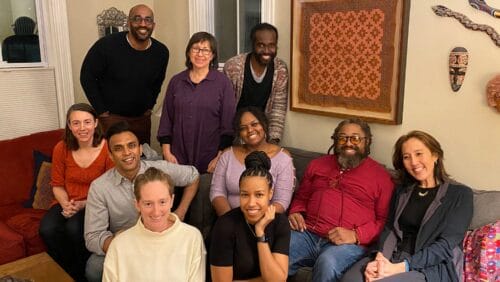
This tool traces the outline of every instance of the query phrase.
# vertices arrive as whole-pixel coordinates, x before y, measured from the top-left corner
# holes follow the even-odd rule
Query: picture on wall
[[[366,0],[353,1],[349,0],[292,0],[291,78],[291,110],[307,113],[343,117],[360,117],[368,121],[391,124],[401,124],[402,116],[408,22],[410,4],[408,0],[382,0],[378,1]]]

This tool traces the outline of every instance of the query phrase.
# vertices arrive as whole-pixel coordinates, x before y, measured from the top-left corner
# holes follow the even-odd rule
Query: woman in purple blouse
[[[235,95],[230,80],[223,74],[217,70],[217,45],[216,40],[211,34],[204,32],[198,32],[193,35],[189,41],[185,52],[187,69],[177,74],[170,80],[164,101],[158,133],[158,140],[161,144],[164,159],[170,162],[195,166],[201,174],[213,170],[223,149],[231,145],[233,137],[233,132],[231,125],[236,108]]]
[[[236,145],[227,150],[223,153],[218,161],[212,180],[210,192],[210,199],[218,216],[221,216],[230,210],[239,206],[239,180],[240,176],[245,169],[244,161],[247,155],[255,151],[264,151],[271,160],[271,166],[270,173],[275,181],[274,186],[274,192],[271,202],[276,208],[276,212],[281,213],[285,212],[289,205],[294,190],[295,172],[292,159],[288,151],[277,145],[268,142],[268,121],[264,113],[259,109],[255,107],[246,107],[240,109],[237,113],[234,120],[234,131],[239,133],[242,145]]]

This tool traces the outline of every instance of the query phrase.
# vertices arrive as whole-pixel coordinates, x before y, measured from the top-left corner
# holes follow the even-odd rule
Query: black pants
[[[77,281],[85,281],[85,268],[86,262],[90,254],[86,248],[83,234],[84,230],[84,221],[85,209],[81,210],[70,218],[66,218],[61,214],[62,208],[59,204],[55,204],[41,220],[39,232],[48,249],[48,254],[69,274]]]

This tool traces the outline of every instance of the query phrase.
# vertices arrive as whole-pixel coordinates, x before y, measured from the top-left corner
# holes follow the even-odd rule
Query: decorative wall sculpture
[[[467,68],[469,57],[468,51],[463,47],[456,47],[450,52],[449,59],[449,74],[451,87],[454,92],[456,92],[459,90],[463,83]]]
[[[498,74],[492,79],[488,82],[486,90],[487,97],[487,101],[489,106],[494,107],[500,112],[500,74]]]
[[[112,33],[128,30],[127,23],[127,15],[123,12],[114,7],[112,7],[104,11],[97,16],[97,20],[98,30],[99,37],[103,37]]]
[[[494,17],[499,18],[500,18],[500,10],[497,9],[489,6],[484,0],[469,0],[469,4],[476,9],[483,11],[489,14]]]
[[[478,31],[482,31],[488,34],[495,44],[500,48],[500,36],[496,30],[492,27],[488,25],[482,24],[478,24],[471,21],[468,17],[463,14],[454,11],[442,5],[432,6],[432,9],[436,15],[443,17],[452,17],[456,19],[463,25],[467,28],[473,30]]]
[[[350,0],[292,0],[292,25],[291,110],[316,114],[349,117],[355,116],[376,122],[398,124],[402,122],[402,110],[406,48],[406,39],[408,24],[409,0],[381,0],[377,1],[367,0],[354,1]]]

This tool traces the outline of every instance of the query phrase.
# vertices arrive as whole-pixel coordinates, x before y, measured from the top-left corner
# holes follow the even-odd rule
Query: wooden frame
[[[401,124],[404,87],[407,37],[410,0],[354,0],[292,0],[291,77],[291,110],[314,114],[342,117],[359,117],[369,121],[390,124]]]

